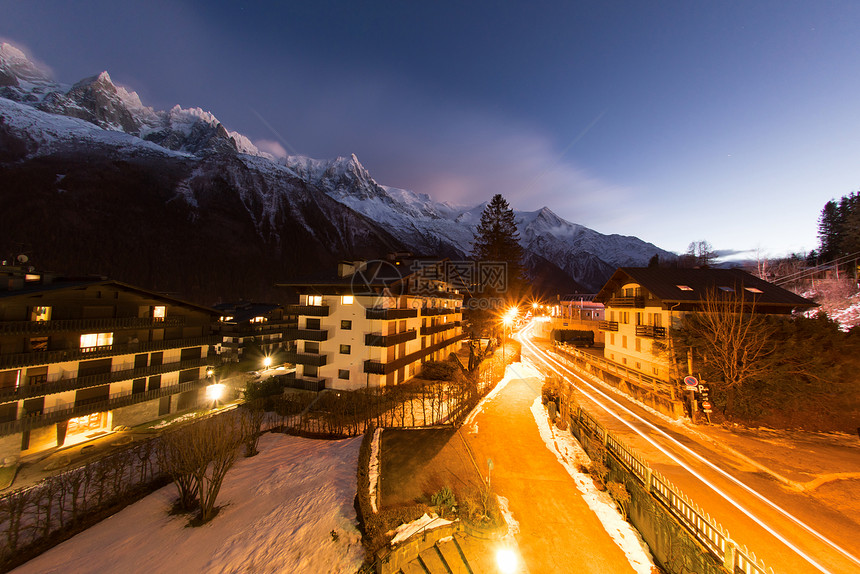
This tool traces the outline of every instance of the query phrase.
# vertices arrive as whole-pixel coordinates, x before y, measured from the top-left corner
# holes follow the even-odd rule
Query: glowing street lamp
[[[222,384],[214,384],[206,386],[206,397],[208,401],[212,401],[213,405],[213,409],[215,407],[217,402],[223,397],[226,389],[226,385]]]
[[[517,555],[512,549],[506,548],[500,548],[496,553],[496,562],[500,572],[507,574],[512,574],[517,571],[518,564]]]
[[[263,360],[263,365],[265,368],[269,368],[270,367],[272,363],[272,359],[270,356],[266,356]]]

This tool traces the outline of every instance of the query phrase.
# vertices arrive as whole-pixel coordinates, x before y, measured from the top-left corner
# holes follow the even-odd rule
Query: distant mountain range
[[[330,272],[341,258],[376,258],[397,250],[456,259],[467,258],[484,205],[465,207],[435,201],[427,195],[379,185],[355,157],[319,160],[296,156],[278,159],[260,150],[242,134],[227,131],[214,115],[198,108],[157,111],[143,105],[136,93],[115,85],[106,71],[71,86],[56,83],[11,44],[0,45],[0,248],[4,259],[25,252],[39,268],[74,274],[102,274],[204,303],[241,298],[274,299],[280,296],[273,283]],[[527,269],[537,289],[565,293],[597,291],[616,267],[644,265],[656,254],[665,260],[676,256],[636,237],[603,234],[564,220],[545,207],[537,211],[516,213]]]

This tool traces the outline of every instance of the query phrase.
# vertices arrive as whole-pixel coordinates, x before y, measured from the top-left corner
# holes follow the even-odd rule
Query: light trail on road
[[[611,416],[630,429],[721,497],[823,574],[833,574],[827,568],[785,538],[722,490],[656,442],[644,432],[612,410],[591,394],[565,377],[564,372],[574,377],[617,407],[669,441],[675,446],[690,455],[743,489],[781,514],[786,518],[850,560],[860,567],[859,559],[784,509],[697,453],[591,384],[530,341],[528,337],[534,329],[533,321],[517,334],[524,345],[550,369],[562,377]]]

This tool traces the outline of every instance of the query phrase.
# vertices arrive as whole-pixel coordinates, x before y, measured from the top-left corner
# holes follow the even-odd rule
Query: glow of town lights
[[[220,400],[224,394],[225,388],[225,384],[214,384],[206,387],[206,396],[207,400],[214,401]]]
[[[516,571],[518,564],[517,556],[513,550],[505,548],[500,548],[496,554],[496,560],[499,571],[505,574],[512,574]]]
[[[751,513],[728,495],[658,444],[646,434],[612,411],[581,387],[571,383],[577,389],[610,415],[632,430],[727,501],[736,508],[820,571],[829,574],[828,570]],[[854,562],[860,565],[860,560],[762,495],[676,440],[663,431],[637,415],[601,391],[589,385],[594,391],[680,448],[742,488]],[[530,351],[543,359],[551,370],[565,378],[562,370],[586,384],[585,380],[553,358],[526,340],[525,344]],[[557,365],[563,370],[555,368],[550,363]],[[530,336],[530,330],[524,334]]]

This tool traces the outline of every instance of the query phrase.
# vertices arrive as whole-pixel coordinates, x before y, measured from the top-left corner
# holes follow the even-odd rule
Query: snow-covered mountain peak
[[[50,81],[49,74],[30,60],[24,52],[11,44],[4,42],[0,44],[0,86],[18,86],[17,80],[21,80],[29,82],[45,82]]]

